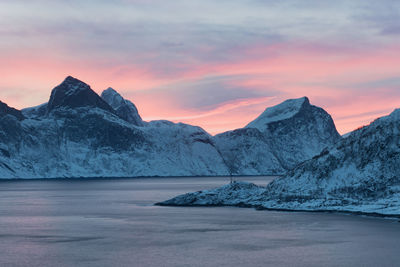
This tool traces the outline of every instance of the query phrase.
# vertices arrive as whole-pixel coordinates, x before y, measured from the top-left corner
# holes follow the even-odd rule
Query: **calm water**
[[[162,207],[152,206],[154,202],[164,200],[181,193],[215,187],[228,182],[227,178],[154,178],[148,179],[115,180],[35,181],[0,182],[0,266],[400,266],[400,225],[397,221],[348,215],[276,212],[237,208],[206,208]],[[267,184],[272,178],[244,178],[240,179]]]

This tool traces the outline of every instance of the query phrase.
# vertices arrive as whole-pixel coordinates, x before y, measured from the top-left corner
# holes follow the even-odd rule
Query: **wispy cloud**
[[[204,112],[198,112],[192,115],[184,115],[180,116],[163,118],[174,121],[185,121],[197,119],[204,118],[217,115],[221,115],[232,110],[241,108],[268,102],[276,97],[264,97],[262,98],[255,98],[251,99],[251,98],[243,100],[237,100],[228,102],[224,102],[224,103],[211,110]],[[147,120],[157,120],[162,118],[157,117],[146,117]]]

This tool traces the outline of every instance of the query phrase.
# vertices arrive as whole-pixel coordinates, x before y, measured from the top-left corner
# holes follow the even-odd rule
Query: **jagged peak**
[[[59,86],[61,88],[70,94],[79,91],[86,90],[90,90],[90,86],[84,82],[71,76],[67,76],[64,80]]]
[[[126,103],[126,100],[114,89],[110,87],[109,87],[101,93],[101,97],[110,105],[115,109],[119,107],[122,103]]]
[[[111,87],[109,87],[103,91],[102,94],[102,95],[105,94],[115,94],[120,95],[116,90]]]
[[[264,132],[267,124],[278,121],[284,120],[292,117],[298,113],[303,107],[311,105],[310,104],[308,97],[303,97],[295,99],[289,99],[277,105],[270,107],[266,108],[264,112],[258,117],[253,121],[248,124],[245,128],[255,128],[259,129]]]
[[[124,98],[114,89],[110,87],[108,88],[102,92],[101,96],[103,100],[109,104],[116,112],[118,116],[125,120],[138,126],[142,126],[143,122],[135,105],[130,101]]]
[[[83,84],[87,85],[87,84],[80,80],[69,75],[69,76],[66,77],[63,82],[64,83],[79,84]]]
[[[61,107],[68,107],[72,108],[89,106],[93,107],[97,107],[108,111],[113,112],[113,109],[95,92],[90,88],[90,86],[82,81],[71,76],[67,76],[62,83],[54,88],[51,93],[47,108],[48,112],[56,108]]]

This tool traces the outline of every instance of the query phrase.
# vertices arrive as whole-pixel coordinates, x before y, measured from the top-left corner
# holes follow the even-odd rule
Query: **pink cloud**
[[[228,62],[195,62],[191,65],[178,65],[180,71],[179,75],[164,76],[160,78],[156,71],[152,71],[151,65],[131,64],[114,64],[111,58],[105,59],[94,58],[90,60],[57,55],[56,51],[39,54],[26,52],[0,56],[0,70],[2,77],[0,84],[0,99],[18,108],[40,104],[48,99],[50,89],[60,83],[66,75],[72,75],[88,83],[98,92],[110,86],[116,89],[129,98],[137,105],[142,116],[146,119],[169,119],[199,125],[211,132],[215,133],[244,126],[258,115],[267,107],[289,98],[308,96],[313,104],[321,106],[332,115],[340,132],[344,133],[366,123],[400,105],[400,94],[393,94],[393,88],[363,86],[376,81],[392,77],[400,77],[398,66],[400,59],[397,46],[391,46],[361,49],[357,49],[311,45],[278,44],[270,46],[256,46],[242,47],[235,52],[249,56]],[[153,88],[166,87],[180,81],[200,80],[209,75],[218,76],[247,75],[242,79],[227,81],[228,86],[244,88],[261,92],[272,89],[280,93],[273,98],[262,96],[258,98],[241,99],[223,102],[207,111],[189,109],[180,104],[186,100],[177,95],[171,94],[167,91],[161,93]]]

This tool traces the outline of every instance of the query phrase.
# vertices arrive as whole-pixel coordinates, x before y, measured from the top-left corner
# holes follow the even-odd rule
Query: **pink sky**
[[[69,74],[91,85],[97,93],[111,86],[136,104],[144,120],[165,119],[199,125],[213,134],[245,126],[270,106],[291,98],[308,96],[312,104],[322,107],[331,114],[340,133],[346,133],[400,107],[400,33],[393,11],[399,9],[397,4],[388,10],[371,1],[344,2],[340,6],[331,4],[286,6],[279,4],[265,7],[255,0],[253,7],[234,0],[231,4],[203,1],[197,6],[182,2],[180,7],[186,11],[177,16],[165,14],[161,2],[153,5],[140,1],[123,1],[117,6],[104,0],[95,4],[82,4],[81,10],[74,8],[80,1],[70,1],[63,4],[43,1],[47,5],[37,14],[26,13],[22,5],[30,5],[30,1],[6,1],[0,4],[0,100],[17,108],[34,106],[47,101],[51,90]],[[227,4],[241,12],[223,13]],[[66,12],[55,17],[52,12],[61,8]],[[97,19],[84,15],[90,10]],[[369,13],[363,9],[365,5],[370,5]]]

